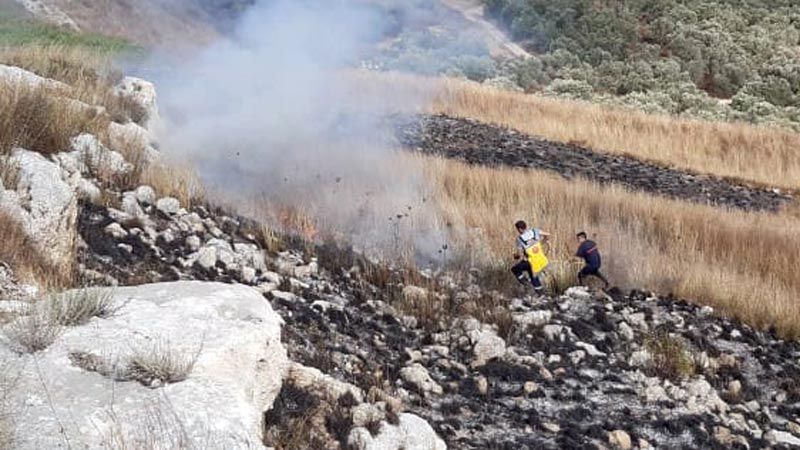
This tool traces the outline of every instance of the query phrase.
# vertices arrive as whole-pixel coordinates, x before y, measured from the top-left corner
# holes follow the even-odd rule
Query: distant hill
[[[18,5],[13,5],[14,0],[0,0],[0,8],[20,11],[19,5],[23,5],[42,19],[61,23],[62,14],[72,20],[79,29],[124,38],[141,45],[149,46],[167,43],[175,45],[204,43],[229,30],[236,17],[250,5],[254,3],[254,0],[107,0],[100,2],[89,2],[78,0],[17,0]]]

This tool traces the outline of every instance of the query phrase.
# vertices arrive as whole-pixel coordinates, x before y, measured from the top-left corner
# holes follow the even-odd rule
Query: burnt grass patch
[[[580,146],[549,141],[509,129],[472,120],[441,115],[424,115],[412,117],[395,117],[396,135],[401,144],[413,151],[461,160],[470,164],[490,166],[503,166],[544,170],[556,173],[568,179],[578,177],[604,184],[615,184],[657,195],[683,200],[750,211],[776,211],[792,200],[790,196],[709,175],[692,173],[669,168],[627,156],[599,152]]]

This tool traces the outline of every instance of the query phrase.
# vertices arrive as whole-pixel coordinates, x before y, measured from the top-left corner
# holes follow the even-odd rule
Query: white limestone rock
[[[12,395],[17,413],[17,449],[61,448],[66,435],[73,448],[102,449],[112,437],[120,437],[137,449],[149,420],[161,421],[166,433],[179,429],[190,443],[201,448],[262,448],[262,420],[278,393],[289,364],[285,348],[280,341],[281,319],[257,291],[246,286],[198,282],[176,282],[117,289],[112,295],[121,308],[112,318],[95,318],[87,325],[70,328],[47,349],[35,355],[16,357],[15,365],[19,370],[19,384]],[[88,352],[121,365],[137,345],[149,345],[161,341],[174,354],[198,356],[186,380],[154,389],[133,381],[113,381],[110,377],[75,367],[68,356],[74,352]],[[153,435],[157,440],[151,448],[170,448],[173,443],[159,441],[167,436]],[[6,351],[0,343],[0,353]]]
[[[356,427],[351,430],[348,439],[349,445],[356,450],[446,450],[447,446],[442,439],[438,437],[432,427],[426,421],[415,415],[407,413],[399,414],[399,422],[397,426],[382,422],[377,434],[373,437],[368,429],[361,427]]]

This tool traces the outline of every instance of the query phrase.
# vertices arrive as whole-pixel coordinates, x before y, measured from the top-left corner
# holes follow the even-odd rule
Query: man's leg
[[[526,284],[525,277],[525,273],[530,273],[530,265],[527,260],[523,260],[512,266],[511,270],[514,275],[517,279],[519,283],[523,285]]]
[[[531,282],[534,288],[535,292],[539,295],[543,295],[544,293],[544,287],[542,284],[538,274],[534,275],[531,271]]]
[[[608,288],[610,285],[610,283],[606,277],[600,272],[599,267],[595,270],[595,271],[594,275],[604,282],[605,286],[605,288]]]
[[[587,276],[591,274],[591,269],[588,265],[586,266],[585,266],[579,271],[578,276],[579,285],[584,286],[585,286],[584,280]]]

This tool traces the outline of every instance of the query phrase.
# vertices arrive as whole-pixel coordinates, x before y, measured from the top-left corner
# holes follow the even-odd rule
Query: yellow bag
[[[543,250],[540,242],[534,243],[534,245],[527,249],[525,251],[527,258],[535,275],[537,275],[546,268],[549,262]]]

